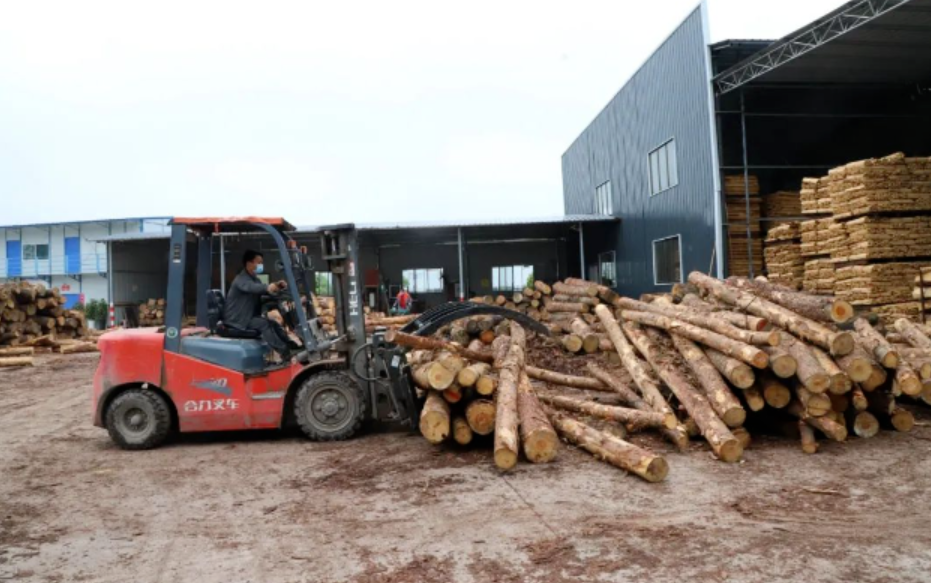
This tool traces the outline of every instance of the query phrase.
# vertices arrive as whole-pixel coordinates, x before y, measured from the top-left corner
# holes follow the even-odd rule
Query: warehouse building
[[[564,206],[566,214],[594,213],[621,218],[615,239],[587,239],[587,275],[598,278],[600,253],[615,252],[619,290],[630,295],[667,289],[694,269],[722,276],[730,273],[759,274],[761,267],[761,229],[751,228],[750,196],[785,190],[799,192],[802,177],[825,175],[829,169],[851,161],[903,151],[910,156],[931,156],[931,0],[859,0],[851,2],[779,40],[710,42],[705,2],[692,11],[571,145],[562,159]]]
[[[118,234],[167,232],[167,218],[162,217],[132,218],[0,226],[3,243],[0,247],[0,283],[23,280],[60,288],[69,308],[76,303],[97,299],[109,300],[111,292],[109,282],[110,265],[107,245],[98,241],[107,236]]]
[[[563,217],[423,223],[358,224],[360,259],[366,305],[384,312],[392,303],[402,285],[411,291],[416,312],[458,298],[495,294],[510,294],[522,290],[530,278],[551,281],[580,275],[589,239],[610,240],[615,237],[618,220],[614,217],[594,215],[568,215]],[[166,297],[169,245],[167,232],[135,232],[103,236],[98,241],[111,249],[113,301],[116,309],[116,319],[132,321],[133,310],[143,301]],[[271,239],[264,235],[225,235],[213,237],[214,272],[211,277],[212,287],[225,290],[240,269],[244,250],[253,249],[266,252],[267,278],[272,281],[281,275],[274,265],[279,257]],[[332,281],[322,260],[316,226],[301,226],[292,235],[299,244],[307,246],[317,270],[313,274],[317,293],[330,296]],[[187,265],[190,271],[184,297],[192,299],[194,292],[195,246],[189,246]],[[603,268],[606,284],[613,285],[613,269]],[[607,254],[599,259],[605,262],[611,260]],[[193,304],[186,311],[191,314]]]

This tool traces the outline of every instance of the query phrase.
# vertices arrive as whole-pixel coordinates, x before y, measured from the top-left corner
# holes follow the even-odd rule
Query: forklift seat
[[[260,337],[260,332],[256,330],[245,329],[224,323],[222,320],[225,304],[225,299],[221,290],[213,289],[207,291],[207,304],[208,326],[211,333],[225,338],[255,339]]]

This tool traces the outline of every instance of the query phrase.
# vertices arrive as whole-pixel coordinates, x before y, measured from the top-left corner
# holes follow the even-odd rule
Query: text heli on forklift
[[[289,235],[294,228],[282,218],[178,218],[172,219],[165,327],[111,331],[99,338],[100,360],[94,379],[93,403],[94,425],[106,428],[114,442],[124,449],[146,449],[159,446],[173,433],[283,428],[295,422],[307,437],[316,440],[340,440],[352,437],[365,421],[391,422],[413,428],[417,426],[419,407],[403,348],[385,342],[383,329],[376,331],[370,341],[366,336],[358,258],[357,232],[353,224],[318,228],[326,270],[333,274],[337,333],[331,337],[321,330],[310,296],[312,267],[308,255]],[[270,235],[281,259],[275,263],[289,287],[262,304],[278,310],[307,352],[289,363],[268,364],[265,357],[270,349],[255,331],[232,328],[222,322],[224,298],[220,290],[211,289],[213,234],[254,233]],[[449,322],[477,314],[499,314],[543,334],[549,333],[542,325],[520,313],[498,307],[465,302],[445,304],[429,310],[401,330],[412,335],[430,335]],[[187,245],[197,243],[196,327],[182,329]]]

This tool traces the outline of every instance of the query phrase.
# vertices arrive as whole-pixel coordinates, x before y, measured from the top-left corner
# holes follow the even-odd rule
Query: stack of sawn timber
[[[724,188],[727,219],[728,259],[728,268],[731,275],[749,275],[751,263],[754,274],[761,274],[763,267],[763,252],[761,224],[761,207],[760,188],[758,178],[752,174],[745,180],[744,175],[727,175],[724,180]]]
[[[331,296],[319,296],[312,293],[312,300],[321,328],[330,334],[337,334],[335,299]],[[399,316],[389,316],[381,312],[374,312],[365,307],[365,320],[366,334],[372,334],[378,327],[393,328],[402,327],[419,316],[419,314],[411,314]]]
[[[800,222],[788,222],[781,225],[770,228],[767,233],[764,246],[764,254],[768,281],[780,284],[795,290],[800,290],[804,279],[805,265],[801,250]]]
[[[164,320],[165,306],[166,302],[164,298],[160,298],[154,299],[150,298],[146,302],[139,305],[139,325],[142,327],[158,327],[164,325]]]
[[[84,313],[78,310],[64,309],[64,301],[58,288],[48,288],[43,285],[20,282],[0,285],[0,367],[31,365],[35,347],[58,350],[65,353],[97,350],[94,341],[83,342],[88,335]]]

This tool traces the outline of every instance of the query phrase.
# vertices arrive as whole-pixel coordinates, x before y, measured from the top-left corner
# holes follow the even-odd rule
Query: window
[[[648,154],[648,158],[650,181],[650,191],[651,195],[656,195],[678,185],[677,160],[675,139],[671,139]]]
[[[616,259],[614,250],[609,252],[600,253],[598,257],[599,265],[599,280],[601,284],[610,287],[616,287],[617,283],[616,268]]]
[[[523,290],[526,287],[532,287],[533,277],[533,265],[517,265],[515,266],[492,267],[492,289],[495,291],[510,291],[514,292]]]
[[[23,260],[45,260],[49,259],[49,244],[27,244],[22,246],[22,256]]]
[[[402,271],[402,285],[412,293],[437,293],[443,291],[443,268],[424,268],[422,269],[411,269]]]
[[[315,294],[319,296],[333,296],[334,294],[333,274],[329,272],[315,272]]]
[[[613,215],[613,202],[611,184],[610,180],[597,187],[595,191],[595,214],[611,216]]]
[[[653,242],[654,285],[670,285],[682,282],[681,257],[681,248],[680,250],[681,237],[678,235],[654,241]]]

